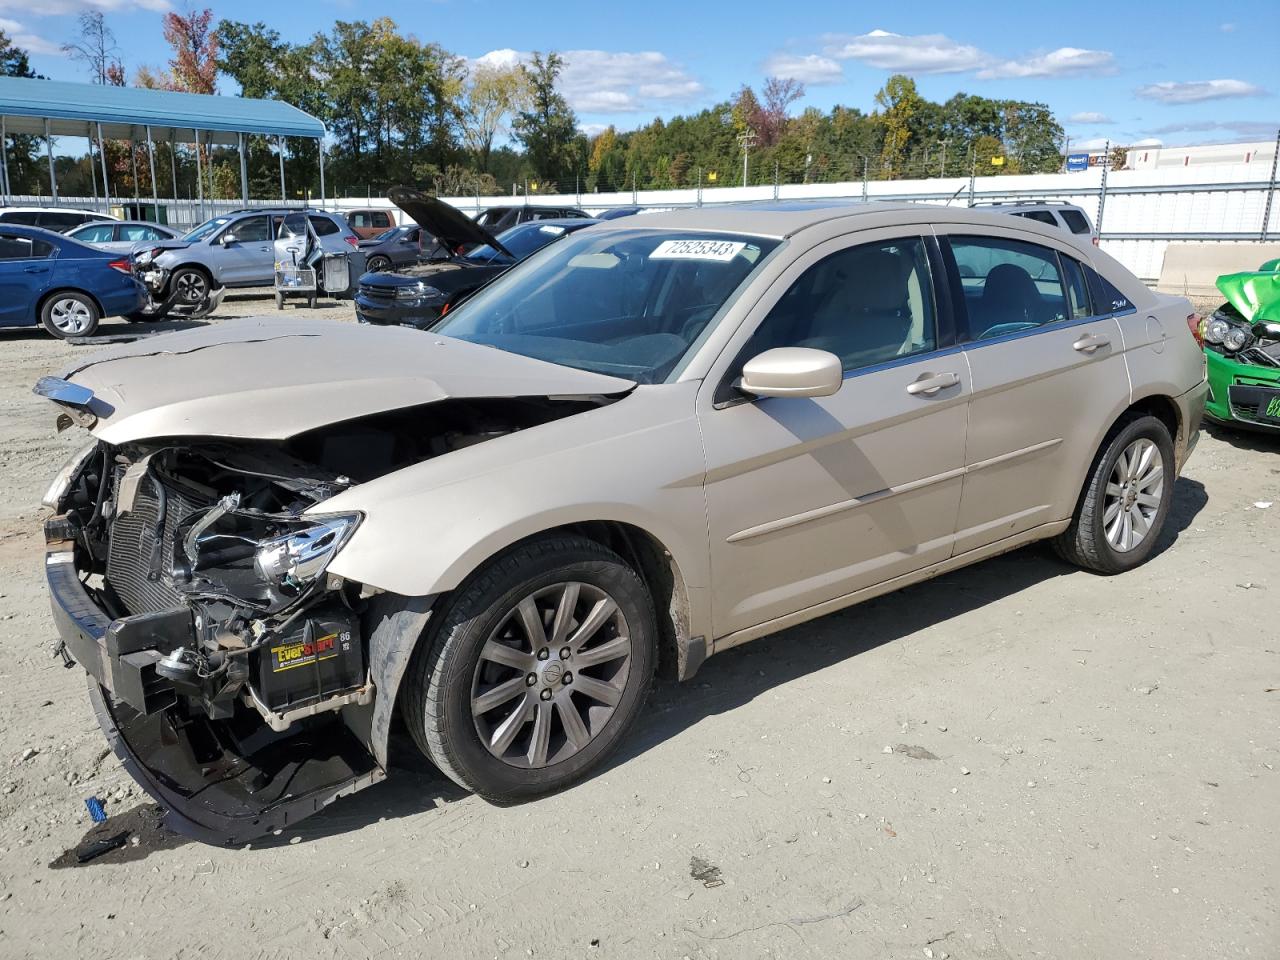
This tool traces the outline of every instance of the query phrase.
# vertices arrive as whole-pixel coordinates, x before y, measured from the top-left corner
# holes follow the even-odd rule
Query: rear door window
[[[1125,312],[1133,309],[1133,305],[1126,296],[1094,269],[1085,266],[1084,269],[1092,296],[1095,311],[1100,315]]]
[[[963,292],[963,303],[967,319],[969,340],[982,340],[1014,333],[1065,320],[1068,316],[1068,306],[1056,251],[1040,245],[1012,239],[970,236],[952,236],[950,242]]]
[[[1071,319],[1082,319],[1093,315],[1090,303],[1090,297],[1082,265],[1072,258],[1060,255],[1060,262],[1064,275],[1069,311]]]
[[[53,252],[53,245],[45,241],[16,235],[0,233],[0,260],[18,260],[41,259],[49,257]]]
[[[369,225],[375,228],[390,228],[392,225],[390,215],[384,211],[371,211],[369,215]]]
[[[1064,209],[1059,212],[1067,226],[1073,234],[1092,234],[1092,228],[1087,218],[1082,212],[1072,209]]]
[[[339,233],[341,230],[337,223],[328,217],[315,215],[309,218],[312,226],[318,236],[324,236]]]

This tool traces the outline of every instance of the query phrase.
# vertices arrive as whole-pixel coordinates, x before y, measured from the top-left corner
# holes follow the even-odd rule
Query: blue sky
[[[342,0],[262,4],[243,0],[223,0],[212,4],[218,17],[250,21],[262,19],[288,39],[300,41],[333,20],[390,16],[406,31],[470,59],[510,60],[533,50],[560,50],[568,61],[563,88],[588,131],[613,123],[624,129],[724,100],[743,82],[758,86],[769,73],[797,77],[808,85],[804,103],[824,108],[839,103],[871,110],[875,92],[891,72],[914,75],[923,94],[941,101],[958,91],[1047,102],[1077,145],[1157,140],[1170,144],[1272,139],[1280,122],[1280,48],[1275,23],[1276,3],[1231,0],[1221,3],[1032,2],[979,5],[928,2],[870,5],[814,0],[796,7],[777,3],[702,4],[648,0],[642,3],[561,2],[533,3],[502,0],[395,0],[374,5]],[[168,54],[160,33],[160,15],[180,0],[0,0],[0,27],[31,50],[36,69],[56,79],[86,79],[84,71],[57,50],[74,32],[77,11],[101,8],[116,33],[127,69],[162,66]]]

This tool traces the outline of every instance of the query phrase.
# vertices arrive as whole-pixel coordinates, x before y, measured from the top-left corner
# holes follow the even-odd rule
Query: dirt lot
[[[1140,570],[1112,579],[1070,570],[1039,547],[1023,550],[712,659],[690,685],[658,688],[636,733],[606,771],[558,797],[503,809],[462,793],[406,753],[390,780],[248,850],[214,850],[158,831],[149,805],[107,751],[86,699],[83,672],[50,659],[53,632],[40,571],[39,494],[78,437],[54,435],[52,410],[29,393],[32,382],[89,349],[54,342],[35,332],[0,331],[0,464],[6,476],[0,527],[0,956],[127,958],[383,957],[890,958],[1280,957],[1280,564],[1280,442],[1227,433],[1205,435],[1176,491],[1175,508],[1157,555]],[[106,797],[107,834],[132,829],[132,843],[81,867],[66,855],[92,831],[83,798]],[[267,301],[237,297],[223,306],[221,316],[273,313]],[[350,306],[316,313],[349,320]]]

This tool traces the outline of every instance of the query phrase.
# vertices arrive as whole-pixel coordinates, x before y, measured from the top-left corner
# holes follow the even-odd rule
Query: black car
[[[475,217],[475,222],[491,233],[497,234],[514,226],[532,221],[538,221],[552,219],[592,219],[589,213],[574,207],[552,206],[523,204],[488,208]]]
[[[375,273],[406,266],[440,255],[434,238],[417,224],[396,226],[373,238],[360,241],[358,246],[366,255],[367,270]]]
[[[370,272],[361,277],[355,303],[358,322],[382,325],[406,325],[425,329],[472,292],[538,250],[572,232],[599,222],[591,218],[577,217],[531,221],[509,229],[496,236],[446,203],[409,188],[393,188],[388,196],[417,223],[424,233],[435,238],[441,259],[419,261],[394,272]]]

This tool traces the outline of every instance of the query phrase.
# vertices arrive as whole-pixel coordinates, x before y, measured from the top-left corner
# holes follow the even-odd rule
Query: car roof
[[[142,226],[155,227],[161,229],[165,229],[176,232],[176,228],[165,224],[158,224],[150,221],[140,220],[103,220],[101,221],[89,221],[81,225],[74,228],[71,232],[75,232],[86,228],[109,224],[115,226]]]
[[[45,228],[13,223],[0,223],[0,227],[5,233],[20,236],[27,236],[31,238],[68,240],[78,243],[81,241],[75,241],[64,233]]]
[[[866,201],[840,198],[827,200],[788,200],[719,204],[697,208],[688,208],[645,214],[641,222],[631,217],[597,221],[597,230],[682,229],[737,233],[782,239],[790,237],[806,229],[839,220],[848,220],[852,229],[893,225],[897,222],[922,223],[962,223],[1008,227],[1006,214],[964,207],[916,202]]]

